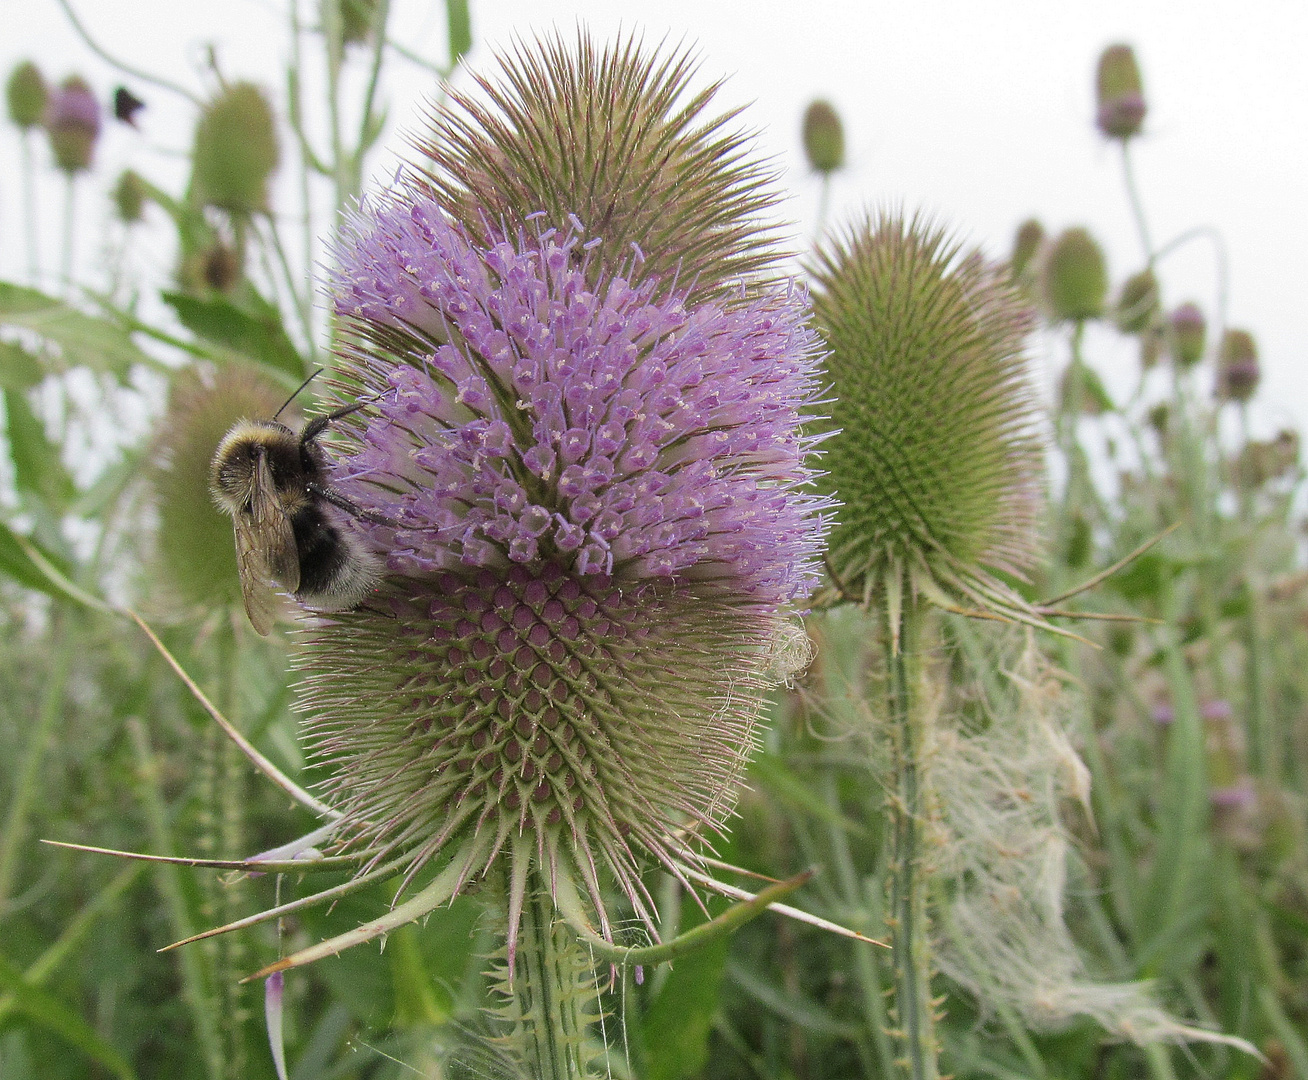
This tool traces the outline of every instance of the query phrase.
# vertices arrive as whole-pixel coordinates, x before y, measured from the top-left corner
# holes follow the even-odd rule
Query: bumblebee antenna
[[[294,392],[279,408],[273,415],[272,419],[276,420],[280,415],[298,396],[309,384],[315,378],[324,370],[320,367],[314,370],[300,385]]]

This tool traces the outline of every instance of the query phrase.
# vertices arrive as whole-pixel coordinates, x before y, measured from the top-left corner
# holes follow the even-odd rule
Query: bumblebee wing
[[[252,523],[238,516],[235,521],[235,540],[237,563],[244,605],[251,624],[259,636],[267,636],[275,621],[277,607],[270,574],[261,543],[256,536]]]
[[[279,503],[276,489],[267,457],[261,455],[257,467],[251,501],[251,514],[252,528],[262,546],[267,575],[292,594],[300,588],[300,569],[298,552],[291,519]]]

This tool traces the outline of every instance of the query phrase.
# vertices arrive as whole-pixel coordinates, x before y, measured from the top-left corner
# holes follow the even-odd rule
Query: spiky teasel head
[[[570,215],[582,222],[599,248],[590,269],[628,267],[632,285],[650,282],[661,295],[682,294],[692,304],[704,299],[735,303],[740,279],[753,280],[774,266],[776,234],[760,216],[775,205],[774,171],[748,154],[754,136],[734,126],[736,111],[715,115],[708,110],[721,83],[690,91],[697,64],[686,50],[663,55],[645,51],[633,36],[601,48],[581,29],[573,46],[558,37],[520,45],[499,59],[499,77],[477,76],[478,92],[453,91],[416,142],[425,159],[419,163],[425,191],[477,241],[487,245],[534,213],[543,212],[549,225],[566,229]]]
[[[823,486],[839,496],[827,562],[841,595],[869,604],[908,586],[914,593],[967,607],[1005,605],[1014,599],[990,574],[996,570],[1020,575],[1034,563],[1040,467],[1036,403],[1027,375],[1023,343],[1032,321],[1005,269],[968,252],[931,221],[885,213],[866,217],[818,254],[813,318],[830,351],[825,371],[832,388],[831,417],[815,426],[831,434],[825,445]]]
[[[459,883],[500,866],[510,886],[510,950],[528,881],[569,882],[590,896],[606,934],[610,925],[601,896],[611,881],[648,923],[651,909],[637,875],[642,852],[669,866],[690,854],[693,834],[718,829],[729,814],[765,689],[775,679],[784,608],[811,589],[821,529],[798,418],[814,391],[816,340],[806,326],[806,296],[793,285],[773,283],[730,305],[686,301],[691,280],[706,281],[688,265],[677,288],[658,275],[641,277],[638,259],[605,265],[605,254],[623,250],[573,224],[562,231],[537,218],[489,240],[448,217],[440,202],[411,184],[366,206],[347,232],[334,289],[338,315],[356,335],[339,368],[352,393],[378,398],[354,420],[355,453],[339,465],[334,483],[350,500],[397,525],[361,525],[388,559],[385,583],[358,611],[332,616],[307,636],[302,665],[317,755],[335,771],[330,786],[348,834],[415,873],[432,858],[457,866]]]

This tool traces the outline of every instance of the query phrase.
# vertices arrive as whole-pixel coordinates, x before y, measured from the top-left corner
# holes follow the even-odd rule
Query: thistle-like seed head
[[[1036,558],[1032,538],[1038,510],[1040,447],[1035,432],[1037,411],[1022,349],[1032,315],[1008,280],[1008,271],[962,250],[944,231],[926,221],[883,214],[865,219],[820,252],[815,272],[814,320],[830,351],[825,369],[834,393],[830,419],[814,426],[826,433],[823,485],[841,501],[829,548],[829,567],[844,595],[867,603],[906,576],[919,585],[965,594],[992,569],[1022,573]]]
[[[66,173],[73,174],[89,169],[93,161],[95,145],[101,132],[101,108],[91,88],[81,77],[74,75],[66,79],[49,97],[45,105],[44,122],[57,166]]]
[[[41,72],[32,61],[24,61],[17,65],[12,72],[6,85],[7,104],[10,120],[22,130],[26,131],[41,124],[45,111],[49,91]]]
[[[1079,227],[1065,230],[1050,247],[1043,266],[1042,281],[1044,303],[1055,320],[1077,322],[1099,317],[1103,314],[1108,288],[1108,274],[1102,250],[1087,230]]]
[[[1206,341],[1206,322],[1201,309],[1195,303],[1184,303],[1174,310],[1168,320],[1168,333],[1170,352],[1175,363],[1183,369],[1192,367],[1203,358]]]
[[[605,928],[604,881],[613,881],[643,917],[651,912],[637,874],[642,851],[667,865],[692,855],[692,834],[719,829],[729,814],[765,686],[776,679],[778,634],[784,607],[812,589],[821,528],[798,417],[814,392],[816,340],[806,325],[806,296],[793,284],[763,284],[726,306],[702,298],[717,291],[703,276],[685,275],[680,287],[647,270],[663,254],[653,245],[643,265],[627,245],[586,233],[577,215],[529,215],[499,236],[489,214],[472,230],[446,213],[438,185],[414,182],[364,207],[346,236],[334,289],[338,315],[356,336],[339,369],[355,394],[378,396],[354,421],[355,452],[338,467],[333,484],[357,505],[397,524],[360,526],[388,561],[384,586],[357,611],[331,616],[309,635],[302,663],[317,755],[335,769],[330,790],[358,841],[407,862],[411,875],[432,857],[451,857],[473,876],[507,858],[511,912],[531,872],[550,882],[565,873],[589,894]],[[579,56],[540,70],[528,54],[514,78],[526,87],[531,73],[563,83],[532,88],[533,100],[568,102],[554,122],[612,105],[613,88],[639,93],[622,115],[662,115],[668,79],[680,86],[681,71],[625,54],[599,61],[585,43]],[[603,73],[619,61],[654,82],[634,88]],[[573,82],[598,63],[598,82]],[[620,219],[644,227],[634,205]]]
[[[839,115],[829,101],[817,100],[809,105],[803,118],[802,133],[804,147],[810,167],[815,171],[826,175],[844,166],[845,148],[843,126]]]
[[[1129,45],[1117,44],[1106,48],[1099,58],[1096,81],[1097,123],[1105,137],[1125,140],[1139,133],[1148,108],[1143,94],[1141,74],[1133,49]]]
[[[1220,400],[1247,402],[1253,395],[1262,376],[1255,339],[1248,331],[1237,329],[1227,329],[1223,335],[1218,360],[1216,395]]]
[[[589,265],[597,273],[626,266],[632,286],[651,281],[664,296],[680,292],[691,306],[705,298],[736,303],[739,279],[753,280],[775,265],[775,233],[761,216],[776,204],[773,170],[749,156],[753,135],[734,127],[735,111],[715,116],[706,112],[721,83],[692,93],[688,88],[697,64],[684,50],[663,56],[644,52],[635,37],[600,49],[583,30],[572,47],[559,38],[520,46],[500,59],[499,79],[478,76],[479,93],[454,90],[417,140],[427,192],[476,241],[488,247],[532,214],[542,211],[550,224],[563,228],[571,215],[582,223],[598,247]]]
[[[1158,281],[1152,269],[1147,268],[1128,278],[1123,284],[1115,306],[1114,316],[1120,331],[1127,334],[1142,334],[1156,324],[1160,307],[1160,295]]]
[[[196,129],[192,161],[192,190],[197,202],[240,214],[256,213],[268,210],[268,182],[278,166],[280,153],[275,120],[271,105],[261,89],[247,81],[228,86],[203,110]]]

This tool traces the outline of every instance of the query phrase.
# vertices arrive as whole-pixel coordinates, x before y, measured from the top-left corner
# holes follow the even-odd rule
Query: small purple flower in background
[[[1161,726],[1169,725],[1175,720],[1175,711],[1171,704],[1167,702],[1163,702],[1154,706],[1151,712],[1151,717],[1154,722]]]
[[[1229,786],[1211,788],[1209,794],[1212,805],[1219,810],[1242,810],[1252,807],[1256,800],[1256,792],[1251,779],[1244,777]]]
[[[510,964],[524,900],[539,894],[586,894],[606,937],[612,925],[602,895],[612,882],[652,931],[654,910],[638,876],[643,852],[673,871],[696,860],[697,837],[724,827],[768,689],[799,662],[786,613],[814,587],[826,499],[809,489],[811,440],[800,434],[800,415],[815,396],[816,339],[807,325],[807,297],[790,280],[740,279],[732,290],[696,274],[692,263],[662,274],[637,239],[595,235],[575,212],[554,217],[527,207],[474,230],[449,212],[425,177],[413,176],[361,209],[343,241],[333,297],[349,337],[338,372],[350,393],[378,399],[343,425],[354,433],[353,453],[338,460],[333,485],[393,526],[359,524],[387,559],[387,580],[361,609],[321,619],[301,659],[315,755],[334,770],[327,787],[344,820],[338,833],[412,876],[438,857],[458,888],[503,867]],[[764,265],[735,226],[724,232],[723,257],[754,268]],[[654,68],[629,46],[601,58],[649,77]],[[645,212],[631,199],[630,221]]]
[[[1200,707],[1201,718],[1207,721],[1229,720],[1233,714],[1233,710],[1229,701],[1222,699],[1211,699],[1202,703]]]

